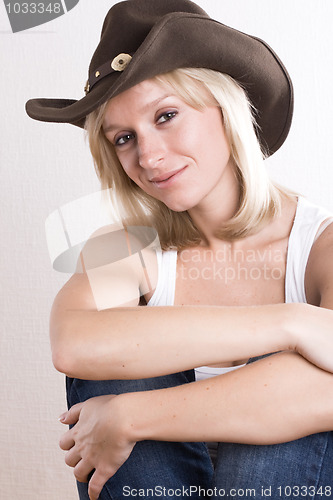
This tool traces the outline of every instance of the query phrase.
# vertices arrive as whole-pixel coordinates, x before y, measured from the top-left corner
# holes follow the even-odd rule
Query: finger
[[[88,492],[90,500],[98,500],[98,498],[101,492],[103,487],[108,480],[116,471],[110,473],[110,471],[103,471],[95,470],[89,482],[88,488]]]
[[[62,436],[59,442],[59,445],[61,449],[66,450],[70,450],[75,444],[75,443],[71,430],[69,430]]]
[[[70,410],[64,413],[59,417],[59,421],[62,423],[70,425],[76,424],[79,419],[80,413],[84,404],[84,402],[75,405],[70,408]]]
[[[94,470],[94,468],[90,463],[85,460],[80,460],[77,464],[74,469],[74,475],[78,482],[88,483],[89,479],[90,476]]]
[[[80,462],[82,458],[80,453],[78,452],[77,447],[74,446],[74,447],[67,452],[65,458],[65,462],[68,466],[73,467],[74,467]]]

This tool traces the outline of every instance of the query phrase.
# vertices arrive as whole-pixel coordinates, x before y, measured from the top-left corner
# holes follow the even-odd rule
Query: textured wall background
[[[1,110],[0,124],[1,186],[1,321],[0,492],[0,498],[6,500],[74,500],[76,496],[72,473],[64,464],[58,440],[63,430],[56,417],[65,409],[63,377],[52,368],[48,336],[48,319],[53,297],[69,276],[52,271],[45,242],[44,223],[47,216],[59,206],[98,189],[87,146],[80,130],[68,125],[46,125],[30,120],[24,112],[24,102],[31,97],[61,97],[78,98],[82,97],[90,57],[97,43],[102,22],[107,11],[114,2],[109,0],[82,0],[72,11],[50,23],[25,32],[12,34],[3,3],[0,4],[0,30],[1,70],[0,86]],[[332,92],[333,60],[332,0],[198,0],[199,4],[212,16],[224,23],[264,39],[275,49],[289,70],[295,86],[295,119],[286,145],[269,160],[269,168],[274,177],[333,211],[332,184],[333,179],[332,166],[333,145],[332,134],[333,101]]]

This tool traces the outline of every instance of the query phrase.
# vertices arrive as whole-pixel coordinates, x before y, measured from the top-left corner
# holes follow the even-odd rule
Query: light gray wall
[[[80,129],[67,125],[42,124],[29,119],[24,112],[24,102],[31,97],[59,97],[78,98],[82,97],[90,57],[97,43],[102,22],[108,9],[114,2],[109,0],[81,1],[73,10],[52,22],[25,32],[12,34],[3,3],[0,4],[0,34],[1,66],[0,88],[1,108],[0,128],[1,188],[1,380],[0,498],[44,500],[75,499],[76,495],[71,471],[64,465],[62,452],[58,448],[58,440],[63,430],[56,417],[65,409],[63,377],[54,370],[51,363],[48,335],[48,317],[53,298],[68,276],[52,270],[45,241],[44,224],[48,215],[59,206],[99,189],[88,150]],[[333,72],[333,32],[332,28],[333,6],[331,0],[198,0],[199,4],[212,16],[224,23],[264,39],[272,46],[287,66],[295,85],[295,115],[290,135],[285,145],[269,161],[268,167],[275,178],[333,211],[332,186],[333,177],[332,160],[333,149],[332,130],[333,102],[331,89]]]

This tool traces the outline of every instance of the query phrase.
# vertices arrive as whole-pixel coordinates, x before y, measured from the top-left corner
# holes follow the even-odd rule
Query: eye
[[[121,146],[127,144],[130,140],[134,139],[134,134],[130,133],[126,133],[128,134],[121,135],[115,138],[115,146]]]
[[[159,116],[156,123],[159,124],[164,123],[171,120],[172,119],[177,115],[177,112],[175,111],[169,111],[159,115]]]

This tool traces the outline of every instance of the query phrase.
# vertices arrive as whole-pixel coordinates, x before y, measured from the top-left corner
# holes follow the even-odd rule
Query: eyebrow
[[[162,96],[153,101],[150,102],[144,105],[139,111],[144,111],[148,109],[158,105],[159,103],[167,98],[172,96],[174,94],[166,94]],[[116,129],[123,128],[123,125],[119,125],[111,123],[104,127],[103,128],[104,133],[106,133]]]

